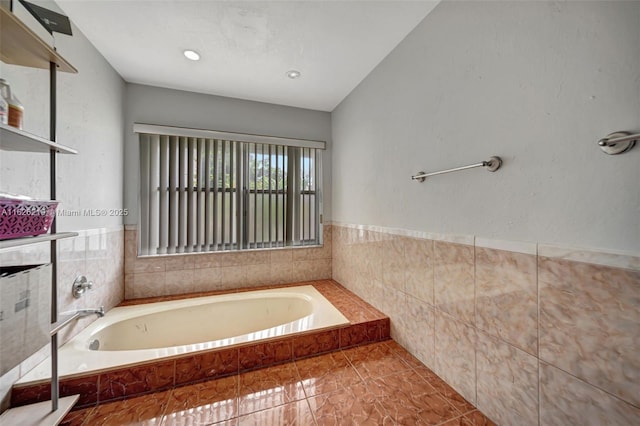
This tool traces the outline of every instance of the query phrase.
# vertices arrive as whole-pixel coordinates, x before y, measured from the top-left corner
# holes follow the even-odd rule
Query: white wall
[[[324,187],[324,203],[325,219],[330,219],[331,205],[331,119],[329,113],[257,102],[134,84],[127,84],[125,139],[125,206],[132,212],[125,220],[126,224],[137,224],[139,155],[138,146],[138,136],[133,133],[133,123],[143,123],[244,133],[327,141],[327,149],[323,155]]]
[[[611,131],[640,129],[640,2],[472,2],[444,1],[332,112],[333,138],[333,221],[443,233],[466,234],[499,239],[530,241],[638,252],[640,245],[640,146],[621,156],[606,156],[595,143]],[[477,169],[432,178],[421,184],[409,180],[419,170],[434,171],[478,162],[496,154],[504,159],[504,167],[494,174]]]
[[[123,80],[78,29],[73,25],[73,37],[55,34],[56,46],[61,55],[78,69],[78,74],[57,73],[57,142],[78,149],[80,155],[58,155],[57,199],[61,202],[59,209],[82,211],[86,209],[122,209],[123,165],[123,105],[125,85]],[[0,75],[7,80],[25,108],[24,130],[48,138],[49,134],[49,71],[0,63]],[[2,151],[0,155],[0,190],[40,197],[49,198],[49,154],[27,154]],[[59,216],[58,230],[77,230],[121,226],[123,222],[120,216]],[[43,4],[51,9],[55,9],[55,4]]]

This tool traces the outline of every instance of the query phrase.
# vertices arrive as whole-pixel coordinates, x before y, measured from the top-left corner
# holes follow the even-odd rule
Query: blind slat
[[[280,238],[279,233],[279,201],[280,197],[279,186],[279,159],[280,157],[279,152],[279,148],[277,145],[275,148],[275,158],[276,162],[275,175],[276,193],[275,200],[275,246],[278,247]]]
[[[234,221],[233,208],[234,200],[232,195],[233,183],[233,146],[231,141],[226,141],[227,147],[227,164],[226,168],[227,172],[225,177],[227,181],[227,189],[225,193],[225,196],[227,204],[227,208],[225,214],[228,219],[227,222],[227,227],[225,230],[226,241],[225,242],[225,249],[229,249],[233,238],[232,239],[233,219]]]
[[[219,163],[219,140],[215,139],[213,147],[213,192],[214,190],[213,199],[213,205],[214,217],[212,227],[213,225],[213,250],[219,250],[219,244],[218,225],[222,219],[220,214],[218,212],[219,205],[218,198],[218,193],[219,187],[218,182],[218,178],[220,170]]]
[[[206,163],[205,172],[205,210],[204,214],[205,218],[205,242],[204,251],[207,251],[211,249],[213,242],[213,202],[211,180],[212,165],[211,160],[213,156],[213,140],[208,139],[204,141],[206,145],[205,150],[205,158],[202,160]]]
[[[258,159],[257,150],[257,144],[253,143],[254,155],[254,177],[253,181],[254,185],[254,202],[252,212],[253,213],[251,219],[253,223],[253,230],[254,228],[253,236],[253,240],[254,248],[257,248],[258,243],[257,242],[257,229],[258,217],[257,210],[258,212],[257,205],[257,196],[258,190],[257,192],[258,187],[257,163]]]
[[[272,203],[272,161],[271,163],[272,155],[272,147],[270,144],[268,147],[268,209],[267,221],[268,227],[268,237],[269,247],[272,247],[272,235],[271,230],[272,226],[272,215],[271,217],[272,209],[271,211]]]
[[[188,146],[186,138],[180,136],[178,143],[178,179],[179,183],[178,204],[179,217],[178,220],[178,240],[179,252],[185,252],[187,245],[187,196],[186,192],[187,186],[187,176]]]
[[[168,164],[169,166],[168,157],[168,142],[169,136],[160,136],[160,150],[159,165],[160,169],[159,176],[159,205],[158,209],[159,213],[159,228],[158,248],[157,253],[162,254],[167,253],[168,241],[168,227],[169,229],[168,214],[169,202],[168,195],[169,175]]]
[[[177,190],[178,184],[178,138],[173,136],[169,138],[168,157],[169,166],[168,185],[168,195],[169,199],[168,216],[168,227],[169,235],[167,253],[174,253],[178,251],[178,234],[179,228],[178,224],[179,212],[178,197],[179,195]]]
[[[194,138],[188,138],[187,143],[188,148],[187,153],[187,233],[187,241],[186,252],[192,252],[195,244],[195,234],[196,220],[194,204],[194,188],[195,166],[194,162],[195,150]]]
[[[204,184],[205,176],[205,150],[204,139],[199,138],[196,142],[196,153],[197,175],[196,180],[197,184],[196,201],[196,242],[195,240],[196,247],[195,251],[202,251],[204,247],[205,225],[204,207],[205,205],[205,195],[202,189],[206,185]]]
[[[148,254],[157,254],[159,239],[159,197],[160,177],[158,171],[159,171],[160,157],[160,136],[151,136],[150,143],[150,179],[149,183],[151,194],[150,193],[149,212],[149,239]]]
[[[140,201],[139,222],[140,224],[138,233],[139,237],[141,254],[149,254],[148,250],[150,246],[149,241],[149,226],[150,210],[149,205],[151,201],[151,193],[155,192],[151,186],[150,168],[151,136],[147,135],[141,135],[140,154]]]
[[[221,141],[222,148],[221,151],[222,162],[221,173],[221,189],[222,187],[221,200],[222,209],[221,218],[221,236],[220,240],[221,244],[221,249],[224,250],[226,241],[225,240],[225,235],[227,218],[226,205],[226,168],[227,164],[226,159],[226,141]]]

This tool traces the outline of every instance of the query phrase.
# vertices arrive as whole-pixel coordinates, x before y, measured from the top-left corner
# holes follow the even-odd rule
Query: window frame
[[[235,208],[228,210],[232,214],[220,215],[211,220],[213,228],[224,227],[224,220],[236,220],[235,224],[228,227],[229,234],[236,234],[228,241],[215,239],[211,244],[202,244],[200,235],[196,236],[196,242],[182,247],[178,244],[178,252],[171,252],[176,247],[165,243],[165,253],[159,241],[156,248],[151,244],[143,244],[142,237],[143,232],[138,232],[138,256],[161,256],[177,254],[228,252],[241,252],[249,250],[263,250],[323,246],[322,159],[327,142],[257,135],[135,123],[134,132],[139,134],[139,146],[142,147],[142,135],[162,137],[201,138],[214,141],[217,148],[217,142],[230,143],[231,156],[236,157],[227,164],[222,157],[223,165],[231,164],[230,184],[226,187],[224,170],[222,175],[223,185],[219,186],[217,173],[212,179],[206,174],[190,174],[191,178],[204,175],[204,180],[196,179],[193,185],[175,186],[169,185],[166,190],[168,195],[174,188],[178,193],[176,197],[182,200],[181,192],[197,199],[206,191],[215,193],[213,199],[217,201],[218,194],[230,194],[228,200],[235,200]],[[258,222],[256,205],[251,211],[250,196],[256,200],[258,195],[276,197],[276,203],[280,203],[278,197],[282,194],[282,220],[278,220],[278,213],[274,219],[270,207],[266,222],[269,229],[269,240],[258,241],[255,225],[249,219],[251,213]],[[140,162],[140,187],[138,193],[139,210],[138,227],[144,228],[145,222],[150,229],[157,223],[152,221],[149,207],[143,208],[144,203],[151,205],[154,197],[162,198],[160,184],[155,194],[150,183],[145,193],[143,182],[150,182],[151,176],[144,178],[143,174],[149,172],[154,166],[145,167],[141,148]],[[257,158],[259,145],[269,146],[269,188],[258,188],[255,170],[250,170],[251,153]],[[272,156],[271,148],[276,145],[275,157],[281,156],[283,163],[276,162],[276,181],[280,165],[286,164],[287,184],[283,189],[271,188]],[[305,170],[300,170],[301,164],[305,162],[305,152],[307,156],[308,174],[313,170],[313,189],[302,188]],[[315,212],[308,211],[309,218],[300,216],[300,205],[305,203],[305,196],[309,207],[313,206]],[[308,226],[308,234],[300,230],[300,223],[287,230],[293,214],[297,216],[296,222],[302,222],[302,227]],[[218,167],[217,157],[213,156],[214,165],[203,166],[208,173]],[[275,220],[276,226],[275,240],[271,238],[271,230]],[[190,212],[184,220],[193,222],[194,215]],[[297,202],[288,202],[289,197],[301,197]],[[265,221],[263,203],[261,217],[263,228]],[[279,239],[278,226],[282,227],[283,239]],[[235,176],[233,170],[234,166],[242,167]],[[160,231],[166,240],[166,234],[174,231],[170,230]],[[249,230],[251,225],[255,228],[251,239]],[[207,210],[214,215],[217,210],[214,203],[213,211]],[[148,219],[143,220],[143,214],[149,214]],[[250,173],[254,175],[254,182],[249,178]],[[264,150],[261,154],[263,159],[267,154]],[[167,209],[166,215],[170,215],[169,208],[159,207]],[[182,179],[178,173],[177,179]],[[181,251],[185,246],[187,251]],[[177,172],[174,166],[173,173]]]

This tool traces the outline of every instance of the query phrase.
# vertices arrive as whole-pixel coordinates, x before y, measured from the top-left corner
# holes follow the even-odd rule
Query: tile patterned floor
[[[64,426],[135,425],[203,425],[218,424],[227,426],[254,425],[258,426],[309,425],[410,425],[477,426],[494,424],[431,371],[394,341],[390,340],[356,347],[219,379],[207,381],[72,412],[62,421]]]

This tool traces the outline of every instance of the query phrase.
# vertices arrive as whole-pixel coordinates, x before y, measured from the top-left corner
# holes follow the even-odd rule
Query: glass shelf
[[[22,246],[50,241],[55,240],[74,237],[80,235],[75,232],[63,232],[61,233],[49,234],[45,234],[37,236],[30,237],[26,237],[4,240],[0,241],[0,251]]]
[[[0,124],[0,149],[7,151],[36,152],[46,153],[52,150],[62,154],[77,154],[76,150],[41,137],[7,125]]]

